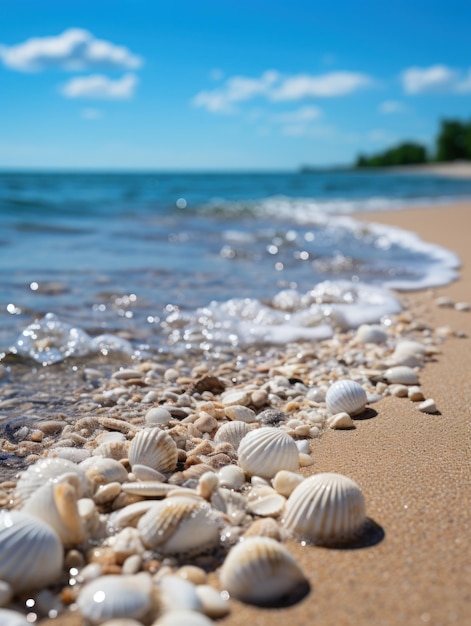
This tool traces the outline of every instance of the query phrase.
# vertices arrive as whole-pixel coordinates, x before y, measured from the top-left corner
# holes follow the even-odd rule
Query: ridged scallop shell
[[[275,476],[277,472],[283,469],[295,472],[298,468],[298,461],[299,453],[295,442],[290,436],[281,430],[269,427],[263,427],[247,434],[242,440],[239,446],[238,455],[239,464],[248,475],[255,475],[267,478],[271,478]]]
[[[56,581],[62,571],[63,559],[63,548],[60,538],[52,528],[39,519],[22,511],[0,511],[0,544],[1,548],[0,569],[0,579],[9,583],[16,592],[46,586]]]
[[[128,480],[128,473],[124,466],[116,460],[111,458],[93,456],[82,462],[79,466],[92,481],[96,485],[101,485],[116,482],[122,483]]]
[[[132,503],[110,514],[107,521],[107,525],[108,533],[111,535],[128,526],[132,527],[136,527],[141,517],[149,511],[155,504],[152,500],[145,500]]]
[[[214,442],[219,443],[226,442],[231,444],[236,451],[237,451],[241,440],[251,429],[249,425],[243,421],[235,420],[221,425],[214,437]]]
[[[62,482],[59,478],[59,482],[51,482],[47,483],[41,487],[33,494],[29,498],[22,510],[44,521],[56,531],[65,547],[75,545],[83,541],[85,537],[85,531],[83,522],[79,514],[77,503],[78,498],[74,487],[66,482]]]
[[[326,402],[328,410],[333,414],[345,412],[352,416],[359,414],[364,410],[367,403],[367,396],[365,391],[359,383],[351,380],[339,380],[332,384],[329,388],[326,394]]]
[[[93,456],[99,456],[113,459],[119,461],[123,459],[128,457],[128,452],[129,442],[125,440],[113,440],[102,443],[95,448],[92,453]]]
[[[15,497],[20,505],[24,504],[30,496],[33,493],[47,482],[54,481],[65,474],[67,474],[67,481],[76,488],[79,497],[84,497],[90,494],[91,483],[82,470],[74,463],[65,459],[52,457],[39,460],[22,473],[17,483],[15,491]]]
[[[347,477],[336,473],[320,473],[305,479],[292,493],[287,501],[283,523],[286,529],[303,539],[319,544],[339,543],[353,538],[364,528],[366,520],[364,497],[360,488],[354,481]]]
[[[144,545],[165,555],[174,554],[194,554],[216,546],[219,542],[219,522],[212,512],[211,508],[206,502],[183,496],[177,496],[155,503],[152,507],[139,521],[138,526]]]
[[[12,610],[0,608],[0,624],[3,626],[31,626],[31,622],[27,621],[26,617],[20,613]]]
[[[118,618],[131,618],[140,619],[148,613],[152,606],[152,579],[150,575],[142,572],[134,576],[112,575],[102,576],[86,584],[81,590],[77,599],[77,604],[81,614],[93,624],[101,624],[107,620]]]
[[[178,456],[178,449],[172,437],[165,432],[157,428],[150,428],[139,431],[131,442],[128,458],[132,468],[134,464],[143,465],[147,466],[160,472],[172,472],[176,467]]]
[[[294,558],[284,546],[275,540],[267,537],[251,537],[245,539],[231,549],[220,571],[220,579],[222,588],[228,591],[231,596],[243,602],[263,606],[278,604],[291,595],[307,589],[308,584],[302,571]]]
[[[384,376],[389,383],[394,384],[413,385],[417,385],[419,381],[419,378],[415,370],[410,367],[403,365],[399,365],[388,369],[384,372]]]

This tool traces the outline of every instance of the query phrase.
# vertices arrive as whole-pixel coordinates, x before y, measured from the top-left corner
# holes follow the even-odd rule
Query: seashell
[[[110,514],[107,521],[107,529],[109,534],[112,535],[118,531],[128,526],[135,527],[142,516],[150,510],[155,504],[152,500],[145,500],[143,501],[135,502],[124,507]]]
[[[207,584],[201,584],[196,587],[196,592],[201,602],[204,614],[213,619],[219,619],[228,615],[230,611],[230,606],[227,598],[213,587]]]
[[[299,486],[294,489],[287,502],[283,522],[285,528],[303,539],[319,544],[339,543],[355,537],[363,528],[366,522],[365,503],[361,489],[354,481],[347,477],[336,473],[320,473],[305,479]]]
[[[10,584],[6,581],[0,580],[0,607],[3,607],[9,604],[13,596],[13,590]]]
[[[387,333],[381,326],[377,325],[370,325],[364,324],[360,325],[355,334],[354,339],[354,343],[358,343],[365,344],[369,343],[380,344],[385,343],[388,337]]]
[[[244,538],[253,537],[268,537],[281,542],[282,540],[282,530],[277,522],[271,517],[257,519],[253,522],[244,534]]]
[[[119,461],[123,459],[128,457],[128,441],[119,439],[113,440],[102,443],[95,448],[92,453],[93,456],[100,456],[113,459]]]
[[[305,595],[308,588],[308,583],[301,569],[294,558],[284,546],[275,540],[267,537],[250,537],[242,541],[230,550],[226,559],[220,570],[220,579],[222,588],[232,596],[240,601],[261,606],[267,606],[281,604],[293,594]]]
[[[171,472],[176,468],[178,457],[178,449],[172,437],[165,432],[157,428],[149,428],[139,431],[133,439],[130,446],[128,458],[132,469],[135,464],[147,466],[160,472]]]
[[[384,373],[384,377],[389,383],[394,384],[413,385],[417,385],[419,381],[418,376],[414,369],[408,366],[403,365],[399,365],[387,369]]]
[[[0,514],[0,544],[1,548],[0,571],[0,579],[9,583],[16,592],[46,586],[54,582],[61,574],[63,562],[63,548],[60,538],[52,528],[41,520],[24,512],[2,510]]]
[[[123,483],[128,480],[128,473],[122,464],[115,460],[115,459],[103,457],[95,457],[93,456],[78,465],[92,481],[96,485],[101,485],[116,482]]]
[[[177,554],[196,554],[219,545],[219,523],[210,506],[204,500],[198,500],[184,496],[177,496],[153,504],[152,508],[140,519],[137,526],[145,546],[166,555]]]
[[[171,414],[166,408],[162,407],[155,407],[146,412],[145,418],[146,424],[150,426],[154,426],[159,425],[166,424],[173,419]]]
[[[277,493],[285,497],[289,497],[293,491],[304,479],[302,475],[294,472],[290,472],[285,470],[280,470],[275,476],[273,480],[273,486]]]
[[[197,491],[198,495],[206,500],[210,501],[211,497],[214,492],[219,486],[219,479],[216,473],[212,472],[205,472],[200,478],[198,482]]]
[[[144,465],[135,464],[132,469],[135,478],[141,481],[151,481],[166,482],[166,476],[162,473],[154,469]]]
[[[221,425],[214,436],[214,442],[219,443],[226,442],[231,444],[236,451],[237,451],[241,440],[251,429],[247,423],[239,420],[235,420]]]
[[[350,429],[355,428],[355,424],[349,414],[345,412],[341,412],[332,416],[328,421],[329,428],[342,430],[343,429]]]
[[[286,502],[286,499],[272,488],[268,486],[259,485],[251,488],[247,496],[247,506],[249,511],[254,514],[263,517],[276,517],[282,512]]]
[[[267,478],[272,478],[279,471],[283,469],[295,472],[298,468],[298,449],[293,439],[281,430],[269,427],[263,427],[247,434],[240,443],[238,452],[239,464],[248,475],[255,475]]]
[[[74,487],[68,483],[58,479],[58,481],[46,483],[30,496],[22,510],[24,512],[34,516],[42,520],[51,526],[56,532],[65,546],[70,546],[75,545],[83,541],[85,537],[84,530],[84,525],[79,513],[77,503],[78,498]]]
[[[31,622],[28,621],[24,615],[16,611],[2,608],[0,608],[0,623],[3,626],[31,626]]]
[[[196,586],[189,581],[175,575],[165,575],[159,580],[160,596],[162,603],[162,611],[171,610],[175,607],[183,609],[198,611],[202,611],[202,604],[196,592]]]
[[[237,421],[241,421],[245,423],[252,423],[256,422],[256,416],[255,411],[246,406],[238,405],[227,406],[224,410],[224,415],[231,420]]]
[[[219,469],[218,474],[220,486],[236,490],[240,489],[245,483],[245,473],[239,466],[235,465],[227,465]]]
[[[246,499],[239,493],[221,487],[218,491],[213,494],[211,501],[212,506],[219,511],[223,512],[232,525],[237,525],[242,523],[246,516],[247,506]]]
[[[358,382],[348,380],[339,380],[332,384],[327,391],[325,400],[329,411],[333,415],[344,412],[352,416],[362,413],[367,403],[367,396],[365,391]]]
[[[403,340],[398,342],[393,353],[391,355],[391,361],[398,366],[399,365],[414,367],[422,364],[426,354],[426,347],[422,344],[418,342],[409,340]]]
[[[213,621],[201,613],[194,611],[183,609],[178,609],[167,612],[156,621],[154,622],[152,626],[212,626],[214,625]]]
[[[139,619],[145,616],[152,607],[152,577],[147,573],[142,572],[133,576],[126,576],[112,575],[102,576],[88,583],[80,590],[76,603],[83,617],[87,619],[93,624],[101,624],[107,620],[118,618],[132,618]]]
[[[162,482],[160,481],[151,480],[147,481],[131,482],[122,485],[122,490],[123,492],[144,497],[149,497],[156,498],[165,497],[170,492],[178,488],[177,486]]]
[[[15,497],[20,505],[24,504],[32,493],[47,482],[53,481],[62,475],[67,474],[67,481],[75,486],[79,497],[85,496],[90,493],[90,483],[83,471],[74,463],[68,460],[60,458],[45,458],[38,461],[22,472],[16,486],[15,493]]]

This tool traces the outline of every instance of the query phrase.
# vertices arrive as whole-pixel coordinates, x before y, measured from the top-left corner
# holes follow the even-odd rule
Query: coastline
[[[401,295],[412,315],[432,328],[449,327],[449,335],[442,344],[436,361],[427,363],[419,375],[425,395],[435,399],[440,415],[422,415],[413,403],[405,399],[388,397],[373,405],[378,414],[372,419],[357,422],[354,431],[327,431],[320,440],[312,441],[313,466],[302,471],[305,475],[324,471],[342,472],[358,482],[365,493],[368,515],[384,530],[384,539],[376,545],[362,549],[336,550],[304,548],[290,541],[289,547],[312,583],[311,593],[300,603],[288,609],[262,610],[235,603],[232,612],[223,622],[227,626],[237,626],[249,623],[266,626],[285,619],[288,624],[387,626],[432,624],[436,626],[464,625],[471,614],[471,569],[465,540],[471,528],[471,511],[466,486],[469,482],[471,451],[469,440],[469,418],[471,355],[471,313],[436,307],[435,299],[442,295],[457,301],[468,301],[471,293],[471,251],[468,240],[471,221],[471,204],[458,204],[452,206],[363,214],[360,219],[388,224],[414,231],[423,239],[452,249],[462,259],[461,278],[449,286]],[[461,331],[466,337],[453,336]]]

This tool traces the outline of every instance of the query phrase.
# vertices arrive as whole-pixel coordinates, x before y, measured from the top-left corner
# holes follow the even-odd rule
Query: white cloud
[[[365,74],[350,72],[333,72],[327,74],[316,76],[302,74],[289,77],[283,80],[277,89],[272,92],[271,97],[274,100],[296,100],[315,97],[320,98],[325,98],[342,96],[350,94],[364,87],[368,86],[373,82],[371,78]]]
[[[131,73],[123,75],[121,79],[113,80],[106,76],[97,74],[88,76],[77,77],[72,79],[62,86],[61,91],[64,96],[68,98],[108,99],[128,99],[132,97],[138,81],[137,77]]]
[[[191,101],[195,106],[205,108],[208,112],[229,114],[237,112],[236,104],[258,97],[263,97],[272,101],[280,101],[301,100],[315,97],[320,98],[336,97],[350,94],[362,88],[370,85],[373,81],[370,77],[364,74],[349,72],[336,72],[315,76],[306,74],[289,76],[283,76],[275,70],[265,71],[259,78],[240,76],[229,77],[222,86],[212,90],[199,92]]]
[[[406,109],[405,105],[399,101],[389,100],[382,102],[379,106],[379,111],[384,114],[392,114],[404,112]]]
[[[98,39],[86,29],[71,28],[56,36],[32,38],[13,46],[0,45],[0,59],[6,67],[17,71],[32,72],[55,68],[71,71],[82,71],[100,67],[124,69],[138,69],[142,64],[142,58],[134,54],[127,48],[123,46],[118,46],[108,41]]]
[[[412,67],[403,71],[401,76],[403,87],[406,93],[412,94],[416,94],[434,92],[451,92],[456,91],[459,85],[459,77],[456,71],[444,65],[435,65],[427,68]]]
[[[314,106],[306,106],[295,110],[281,113],[272,116],[272,121],[276,123],[289,124],[296,124],[308,122],[319,118],[322,114],[321,108]]]

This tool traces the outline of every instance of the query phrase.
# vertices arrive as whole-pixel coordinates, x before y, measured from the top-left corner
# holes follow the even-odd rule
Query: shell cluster
[[[0,614],[8,611],[11,624],[23,624],[25,615],[14,610],[25,591],[34,598],[46,588],[62,591],[55,596],[49,592],[37,604],[38,617],[66,613],[71,603],[89,624],[100,625],[113,620],[155,626],[178,624],[208,625],[230,612],[228,597],[259,606],[284,606],[309,592],[308,578],[285,545],[287,539],[318,545],[348,545],[364,532],[367,523],[364,495],[352,479],[335,473],[316,473],[316,460],[311,451],[311,440],[320,436],[327,427],[355,428],[354,417],[363,411],[368,403],[387,395],[405,396],[413,402],[426,401],[419,386],[419,368],[434,348],[416,338],[396,342],[391,329],[375,325],[304,351],[295,346],[282,360],[267,360],[246,371],[238,364],[220,364],[216,373],[207,364],[164,366],[148,360],[105,376],[98,368],[84,368],[83,378],[91,384],[87,405],[80,395],[78,419],[48,418],[20,428],[17,444],[5,442],[26,458],[28,466],[10,484],[0,512]],[[218,573],[218,584],[207,576],[211,568]],[[310,467],[307,479],[298,470]]]

